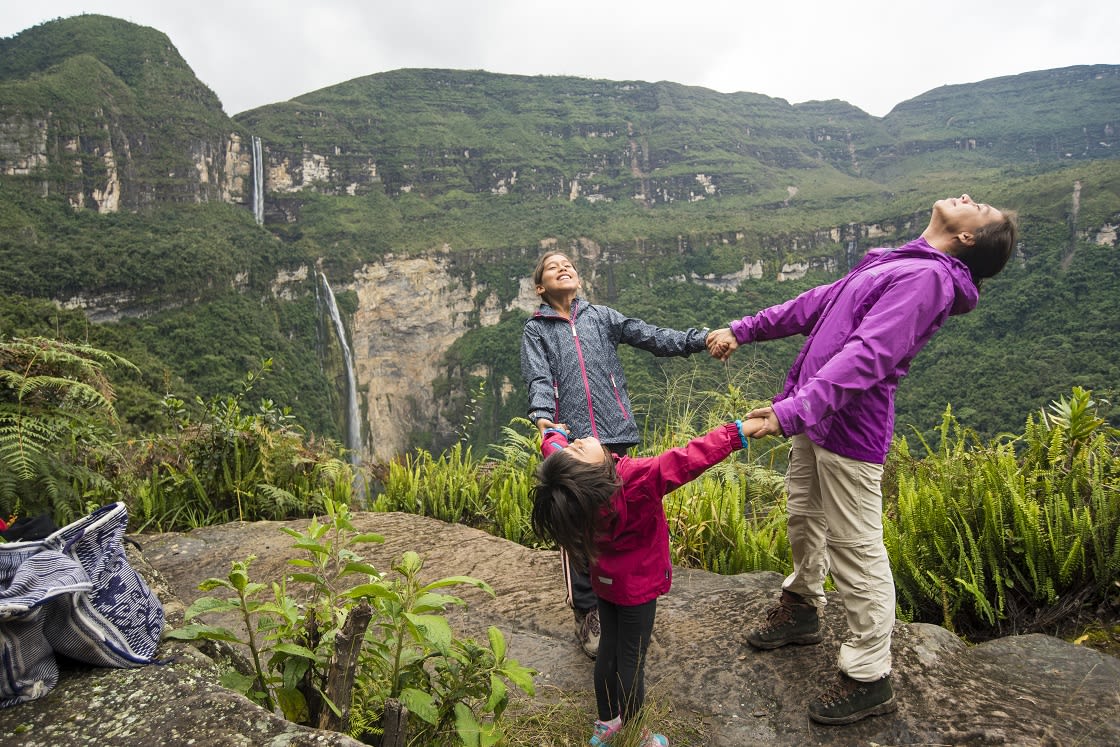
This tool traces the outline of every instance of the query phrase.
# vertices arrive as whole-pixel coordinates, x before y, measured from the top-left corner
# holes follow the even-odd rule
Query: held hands
[[[739,342],[729,328],[721,328],[721,329],[710,331],[706,339],[706,346],[708,351],[712,357],[722,361],[727,361],[730,357],[733,351],[739,346]]]
[[[559,430],[570,434],[570,430],[566,424],[560,423],[555,423],[546,418],[541,418],[536,421],[536,426],[541,434],[543,435],[546,429],[550,428]]]
[[[773,435],[778,436],[784,436],[780,423],[772,407],[768,406],[750,412],[747,419],[742,422],[742,431],[747,437],[756,438]]]

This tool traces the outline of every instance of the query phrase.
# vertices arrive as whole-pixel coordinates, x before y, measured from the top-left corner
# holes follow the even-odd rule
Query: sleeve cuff
[[[741,447],[744,449],[748,448],[748,440],[743,431],[742,420],[736,420],[735,423],[738,433],[740,439]]]

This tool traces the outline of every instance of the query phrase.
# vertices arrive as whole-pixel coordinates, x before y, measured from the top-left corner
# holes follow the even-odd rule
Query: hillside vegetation
[[[439,612],[460,600],[431,592],[464,582],[488,590],[485,580],[459,576],[422,585],[420,557],[407,551],[389,575],[362,560],[361,546],[381,538],[353,531],[351,509],[411,511],[481,528],[515,542],[538,545],[528,520],[539,442],[525,415],[517,353],[525,314],[512,304],[543,245],[576,254],[591,297],[663,326],[715,327],[840,276],[871,247],[899,244],[923,230],[934,199],[965,193],[1020,213],[1021,243],[1006,271],[985,283],[977,311],[950,321],[918,358],[898,394],[897,432],[884,477],[884,526],[904,619],[939,623],[974,640],[1011,633],[1049,632],[1106,648],[1115,637],[1120,569],[1119,348],[1120,226],[1120,66],[1084,65],[931,90],[877,119],[839,100],[796,105],[757,94],[725,94],[669,83],[496,75],[479,71],[403,70],[362,77],[229,118],[162,32],[103,15],[52,20],[0,44],[0,519],[50,514],[61,525],[113,500],[127,502],[133,531],[167,531],[223,522],[315,516],[305,533],[294,531],[292,591],[250,583],[250,556],[204,586],[223,598],[199,600],[177,637],[233,640],[232,633],[195,620],[209,611],[239,611],[261,623],[253,671],[229,672],[222,682],[300,722],[374,735],[390,698],[408,705],[419,742],[461,744],[452,727],[498,742],[510,685],[532,693],[531,673],[510,659],[497,627],[483,644],[455,639]],[[346,382],[340,345],[325,314],[319,272],[338,290],[338,306],[351,327],[368,299],[352,289],[356,271],[403,259],[439,259],[452,280],[431,294],[470,293],[465,334],[430,354],[442,373],[433,381],[404,379],[418,392],[432,390],[441,413],[408,422],[410,448],[381,463],[355,465],[343,447]],[[758,440],[666,499],[674,564],[722,573],[791,569],[782,475],[788,440]],[[799,340],[742,348],[726,366],[704,356],[664,361],[628,349],[621,352],[643,428],[640,453],[655,453],[758,406],[778,390]],[[261,225],[253,213],[254,166],[268,173]],[[398,332],[425,340],[432,323],[425,316]],[[354,340],[359,357],[387,340]],[[261,138],[265,163],[253,163],[252,138]],[[335,642],[365,641],[341,659]]]
[[[1,335],[63,334],[148,362],[119,402],[129,421],[152,423],[164,416],[151,404],[170,391],[190,402],[220,394],[266,357],[275,364],[260,393],[290,406],[311,431],[338,438],[342,425],[338,347],[316,301],[313,275],[279,296],[272,285],[278,275],[318,265],[338,287],[363,263],[392,255],[448,252],[458,272],[506,305],[542,243],[592,248],[582,259],[592,298],[666,326],[717,326],[840,274],[871,246],[899,243],[920,232],[934,199],[964,191],[994,204],[1019,210],[1022,248],[1009,270],[986,285],[978,312],[952,321],[917,362],[899,394],[899,425],[930,434],[950,400],[963,421],[986,435],[1019,428],[1023,415],[1079,384],[1108,399],[1120,378],[1114,306],[1118,277],[1114,228],[1120,221],[1120,162],[1114,133],[1120,104],[1120,67],[1101,65],[1035,72],[929,91],[877,119],[839,100],[796,105],[758,94],[724,94],[679,84],[500,75],[480,71],[402,70],[362,77],[228,118],[161,32],[104,16],[88,15],[45,23],[0,43],[0,253]],[[496,326],[472,330],[446,353],[444,378],[432,383],[449,409],[470,421],[466,436],[477,446],[494,441],[524,401],[516,359],[521,317],[511,312]],[[756,397],[775,392],[795,344],[741,352],[727,371],[709,361],[658,361],[626,351],[633,392],[655,425],[667,415],[657,395],[667,380],[692,371],[716,381],[734,379],[742,366],[759,367]],[[253,134],[262,139],[269,164],[289,168],[293,186],[268,190],[263,228],[254,224],[248,201],[246,161],[234,158]],[[763,277],[722,293],[704,283],[758,262]],[[91,211],[110,170],[119,187],[119,211]],[[419,423],[414,443],[439,447],[451,437]],[[97,309],[87,316],[55,310],[51,304]],[[344,316],[354,313],[357,299],[339,294]],[[792,265],[805,273],[778,283],[778,272]],[[38,166],[4,154],[38,153]]]

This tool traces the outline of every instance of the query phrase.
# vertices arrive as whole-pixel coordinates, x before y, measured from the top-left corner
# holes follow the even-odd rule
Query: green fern
[[[87,499],[97,503],[117,498],[117,493],[98,469],[117,460],[114,438],[116,415],[112,405],[113,391],[105,370],[113,366],[136,370],[125,358],[87,345],[37,337],[0,339],[0,510],[5,516],[19,510],[31,515],[49,511],[58,522],[68,521],[85,512]]]
[[[894,495],[887,495],[883,534],[892,560],[901,608],[915,620],[946,620],[956,629],[982,635],[1030,629],[1031,619],[1061,600],[1089,591],[1103,600],[1116,576],[1116,539],[1120,532],[1120,502],[1117,498],[1118,463],[1116,433],[1092,409],[1089,393],[1075,389],[1071,400],[1061,400],[1039,418],[1029,416],[1022,437],[1003,436],[986,443],[955,421],[949,408],[945,412],[936,449],[922,441],[927,457],[914,461],[904,437],[897,440],[892,452]]]

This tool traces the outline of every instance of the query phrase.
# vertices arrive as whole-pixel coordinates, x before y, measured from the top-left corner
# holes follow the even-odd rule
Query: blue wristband
[[[741,420],[736,420],[735,423],[741,440],[742,448],[748,448],[748,440],[743,431],[742,422]]]

